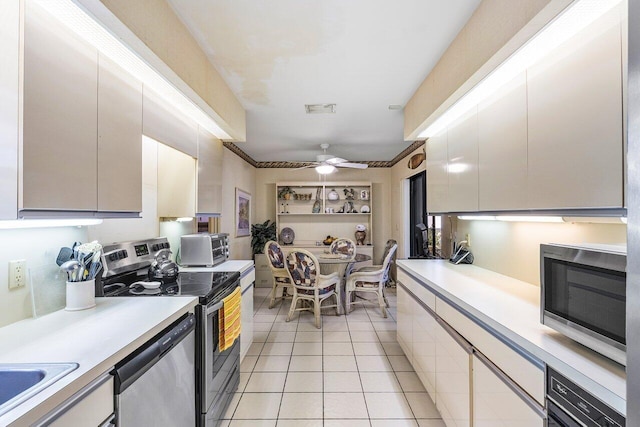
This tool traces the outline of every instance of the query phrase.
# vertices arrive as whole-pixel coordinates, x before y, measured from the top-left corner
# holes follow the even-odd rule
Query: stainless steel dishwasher
[[[115,379],[116,426],[121,427],[157,426],[190,427],[196,424],[195,387],[195,327],[196,319],[192,313],[166,329],[116,366],[113,372]]]

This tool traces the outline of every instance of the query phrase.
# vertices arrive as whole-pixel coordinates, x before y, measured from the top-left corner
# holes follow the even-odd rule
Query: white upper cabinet
[[[449,183],[448,196],[448,206],[450,212],[469,212],[478,211],[478,133],[477,108],[474,109],[448,128],[448,179]]]
[[[124,70],[101,54],[99,60],[98,93],[98,211],[123,211],[138,212],[142,211],[142,84]]]
[[[155,93],[145,87],[143,101],[143,134],[155,140],[189,155],[196,157],[198,148],[198,125],[194,122],[177,111],[174,106],[170,104]]]
[[[529,207],[533,209],[560,208],[598,208],[623,206],[623,146],[621,28],[618,17],[606,16],[587,28],[527,72],[528,100],[528,187]]]
[[[447,151],[447,142],[448,136],[446,130],[439,134],[429,138],[426,143],[425,151],[426,155],[427,187],[427,209],[430,214],[438,213],[442,213],[450,211],[448,203],[449,189],[449,179],[447,167],[448,158]]]
[[[527,206],[526,190],[527,186],[527,98],[525,74],[522,74],[496,93],[492,98],[479,105],[478,112],[478,141],[479,149],[478,166],[479,188],[479,211],[516,210]]]
[[[125,213],[129,216],[142,210],[142,139],[142,84],[105,57],[100,56],[97,50],[61,24],[33,2],[25,2],[23,53],[23,86],[22,129],[16,123],[16,129],[22,130],[21,158],[17,162],[19,173],[18,216],[38,216],[42,210],[60,217],[67,211]]]
[[[213,135],[199,127],[198,140],[198,155],[197,166],[198,170],[197,179],[197,201],[196,212],[201,214],[222,213],[222,170],[223,152],[224,148],[222,142]]]
[[[96,170],[97,148],[97,99],[98,93],[97,50],[76,36],[31,2],[25,2],[24,49],[24,75],[22,166],[20,170],[20,209],[35,210],[66,210],[95,211],[97,207],[97,177]]]
[[[194,217],[196,204],[196,159],[187,154],[181,152],[164,144],[158,144],[158,217]]]
[[[6,1],[0,4],[0,27],[3,31],[0,35],[0,84],[0,132],[0,201],[0,219],[16,219],[18,206],[18,156],[19,126],[19,87],[20,1]]]

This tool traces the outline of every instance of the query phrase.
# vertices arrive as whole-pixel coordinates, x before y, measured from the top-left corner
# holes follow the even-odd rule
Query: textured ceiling
[[[403,110],[388,110],[390,104],[405,105],[476,8],[480,0],[279,0],[269,1],[247,0],[168,0],[245,108],[247,115],[247,140],[236,145],[257,161],[310,161],[321,152],[320,143],[331,143],[328,153],[355,161],[390,160],[413,142],[403,140]],[[335,114],[305,114],[304,105],[312,103],[337,103]]]

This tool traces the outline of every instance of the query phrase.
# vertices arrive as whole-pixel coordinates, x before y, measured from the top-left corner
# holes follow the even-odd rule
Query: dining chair
[[[376,265],[366,266],[360,267],[352,272],[357,272],[372,271],[379,270],[380,266],[384,264],[384,261],[392,247],[395,245],[397,246],[397,241],[394,239],[389,239],[386,243],[385,247],[380,263]],[[395,260],[395,252],[390,261],[389,265],[385,272],[384,282],[385,286],[389,284],[390,278],[391,267]]]
[[[382,312],[383,317],[387,317],[387,308],[389,304],[384,293],[385,284],[388,277],[388,271],[393,257],[397,249],[397,244],[393,244],[390,248],[384,260],[382,265],[370,266],[365,271],[361,270],[351,273],[347,279],[345,301],[346,299],[346,315],[351,311],[352,298],[352,294],[359,292],[377,293],[378,303]]]
[[[297,249],[290,252],[286,258],[286,264],[287,268],[293,288],[293,294],[290,309],[286,321],[288,322],[296,311],[313,311],[317,328],[321,329],[321,314],[322,302],[333,296],[336,300],[336,305],[324,305],[325,308],[336,307],[336,315],[340,315],[341,294],[340,293],[340,278],[337,272],[329,275],[324,275],[320,274],[319,269],[320,265],[315,256],[308,251],[301,249]],[[297,307],[299,301],[312,303],[312,305],[302,304],[300,308]]]
[[[270,240],[265,245],[264,252],[267,256],[273,279],[271,297],[269,306],[270,310],[278,300],[283,300],[292,296],[288,294],[288,289],[292,287],[291,280],[285,264],[285,257],[281,248],[277,242]],[[278,288],[282,288],[282,297],[277,296]]]
[[[352,259],[356,256],[356,246],[353,240],[346,238],[338,238],[332,242],[329,250],[331,254],[335,254],[346,255]]]

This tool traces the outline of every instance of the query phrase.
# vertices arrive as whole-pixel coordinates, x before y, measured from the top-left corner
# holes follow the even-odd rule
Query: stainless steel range
[[[231,347],[221,352],[218,345],[219,331],[219,312],[223,305],[223,299],[240,286],[240,274],[236,272],[183,272],[163,278],[152,265],[158,266],[156,255],[166,256],[166,251],[171,249],[166,237],[142,241],[121,243],[104,246],[103,265],[107,267],[103,280],[103,293],[105,297],[138,296],[194,296],[199,298],[199,303],[196,307],[196,398],[195,407],[199,426],[218,426],[239,383],[240,340],[238,338]]]

